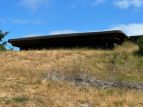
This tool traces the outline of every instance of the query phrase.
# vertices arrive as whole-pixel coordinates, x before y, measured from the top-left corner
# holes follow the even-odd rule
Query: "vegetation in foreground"
[[[98,88],[87,85],[75,84],[69,80],[79,76],[90,75],[100,80],[113,80],[121,82],[138,83],[143,83],[143,57],[138,55],[135,51],[138,51],[138,46],[130,42],[126,42],[121,46],[117,47],[113,50],[104,50],[82,49],[61,49],[36,51],[32,51],[10,52],[11,51],[4,52],[0,52],[0,105],[3,107],[65,107],[143,107],[143,91],[137,90],[124,89],[112,88],[106,88],[102,87]],[[61,79],[64,75],[66,79]]]
[[[140,37],[138,40],[137,45],[138,43],[139,48],[139,52],[142,56],[143,54],[143,37]]]
[[[5,51],[6,49],[7,42],[3,40],[4,38],[9,32],[2,32],[0,29],[0,51]]]

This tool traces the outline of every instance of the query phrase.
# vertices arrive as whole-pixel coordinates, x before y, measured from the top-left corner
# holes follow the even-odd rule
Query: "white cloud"
[[[123,24],[114,26],[109,29],[110,30],[121,30],[126,33],[126,34],[130,36],[137,35],[142,35],[143,33],[143,23],[138,24],[136,23],[132,24],[126,24],[128,25]]]
[[[76,33],[76,31],[72,30],[56,30],[58,31],[53,31],[49,33],[48,35],[52,35],[61,34],[65,34]],[[25,37],[35,37],[40,36],[47,35],[47,34],[37,33],[32,33],[34,34],[29,34],[22,36]]]
[[[76,31],[72,30],[56,30],[58,31],[53,31],[48,34],[50,35],[61,34],[65,34],[76,33]]]
[[[35,37],[45,35],[43,34],[38,33],[36,34],[29,34],[22,37]]]
[[[46,6],[48,6],[49,2],[49,0],[20,0],[20,1],[19,5],[25,8],[31,9],[31,10],[35,11],[41,7]]]
[[[143,0],[109,0],[111,1],[107,0],[75,0],[77,1],[73,3],[75,7],[76,6],[82,6],[80,5],[84,6],[87,5],[94,6],[98,4],[111,3],[111,4],[114,3],[112,4],[119,8],[124,9],[131,8],[129,7],[140,8],[143,4]]]
[[[126,9],[130,7],[134,7],[138,8],[142,6],[143,2],[143,0],[115,0],[114,2],[115,6],[116,6],[122,9]]]

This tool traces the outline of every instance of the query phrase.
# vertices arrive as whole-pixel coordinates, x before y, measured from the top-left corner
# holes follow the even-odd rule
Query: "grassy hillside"
[[[0,107],[143,107],[143,91],[138,90],[115,88],[96,87],[91,85],[80,82],[82,77],[85,81],[87,78],[95,78],[98,80],[103,80],[132,83],[143,83],[143,57],[136,54],[138,47],[132,43],[126,42],[121,47],[117,47],[113,50],[105,50],[83,49],[59,49],[36,51],[6,52],[0,52]]]

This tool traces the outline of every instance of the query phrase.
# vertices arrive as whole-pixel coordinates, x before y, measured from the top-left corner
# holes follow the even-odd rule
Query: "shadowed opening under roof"
[[[67,48],[80,47],[97,48],[113,48],[114,46],[114,44],[121,44],[124,40],[128,38],[122,31],[118,30],[113,30],[115,31],[109,31],[97,32],[93,32],[77,33],[65,34],[49,35],[30,37],[24,38],[10,39],[9,42],[14,46],[18,47],[23,50],[33,49],[56,48]]]

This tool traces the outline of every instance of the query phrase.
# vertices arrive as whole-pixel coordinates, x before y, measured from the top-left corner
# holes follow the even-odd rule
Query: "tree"
[[[139,51],[142,55],[143,53],[143,37],[140,37],[138,40]]]
[[[10,32],[2,32],[0,29],[0,50],[6,50],[5,45],[6,47],[7,42],[3,41],[4,37]]]

